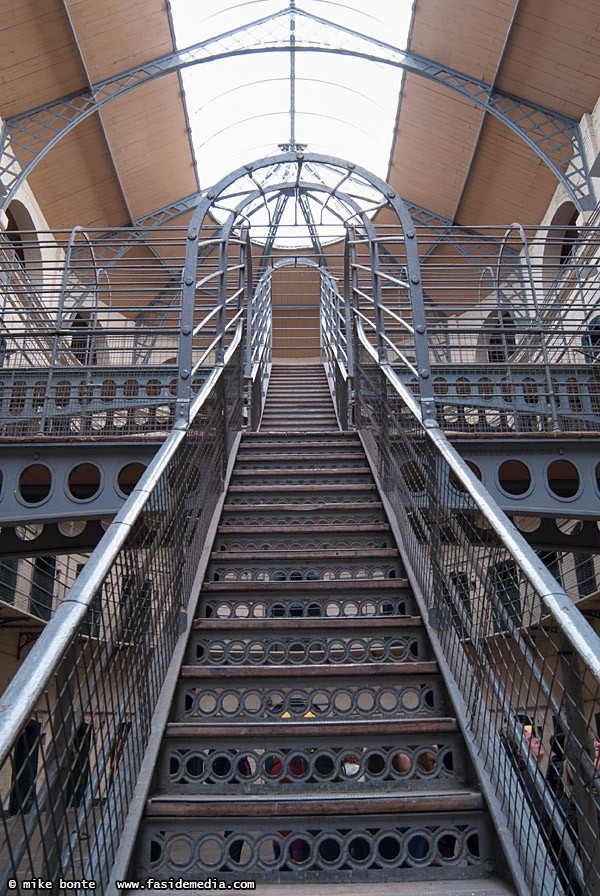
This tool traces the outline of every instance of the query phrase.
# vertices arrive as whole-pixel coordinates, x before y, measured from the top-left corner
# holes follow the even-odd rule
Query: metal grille
[[[598,800],[600,744],[597,723],[600,701],[600,641],[541,561],[508,522],[437,427],[421,425],[418,404],[390,368],[379,364],[363,336],[356,368],[357,420],[402,533],[402,540],[441,659],[455,682],[454,694],[467,722],[468,731],[493,784],[499,810],[510,830],[531,891],[542,894],[595,894],[599,885]]]
[[[370,241],[365,237],[351,233],[348,246],[351,258],[348,285],[352,302],[379,357],[395,366],[400,377],[421,398],[432,396],[438,422],[447,432],[504,434],[596,431],[600,430],[600,379],[598,375],[598,347],[600,343],[600,282],[597,275],[600,246],[600,229],[570,224],[533,230],[514,225],[507,230],[491,227],[476,235],[462,228],[451,228],[452,244],[426,228],[417,229],[421,261],[419,282],[408,276],[406,242],[400,231],[389,230]],[[419,332],[417,315],[423,314],[426,332]],[[419,358],[419,340],[426,340],[427,351]],[[481,240],[487,240],[488,256],[481,257]],[[423,299],[414,285],[421,282]]]
[[[152,713],[180,630],[180,616],[188,601],[211,515],[221,491],[229,443],[228,435],[242,427],[242,350],[238,344],[221,373],[216,369],[193,405],[191,426],[173,432],[124,506],[3,697],[4,722],[0,747],[0,783],[2,802],[1,891],[11,878],[20,882],[40,877],[58,884],[59,878],[95,880],[103,893],[148,737]]]
[[[457,812],[452,815],[424,812],[407,823],[382,823],[380,818],[363,814],[358,818],[349,815],[336,821],[328,818],[314,818],[307,824],[300,823],[291,801],[285,804],[289,814],[275,818],[223,819],[189,819],[184,833],[180,824],[169,818],[148,821],[149,845],[139,857],[140,866],[149,870],[148,876],[167,877],[174,856],[181,874],[188,880],[204,879],[212,873],[227,881],[251,875],[253,880],[269,882],[275,872],[279,882],[291,884],[313,880],[316,874],[327,873],[327,882],[348,881],[348,869],[358,872],[368,870],[368,880],[385,882],[392,874],[396,880],[414,880],[416,870],[432,863],[459,879],[478,877],[493,862],[493,836],[490,823],[483,814]]]
[[[96,258],[92,235],[77,228],[70,233],[20,233],[18,251],[4,235],[0,249],[0,276],[3,282],[0,367],[0,434],[9,438],[34,436],[115,438],[142,433],[164,435],[171,429],[178,383],[178,353],[184,232],[175,228],[157,233],[152,249],[142,241],[132,244],[130,237],[116,236],[109,241],[114,260],[103,266]],[[197,379],[196,390],[204,379]]]

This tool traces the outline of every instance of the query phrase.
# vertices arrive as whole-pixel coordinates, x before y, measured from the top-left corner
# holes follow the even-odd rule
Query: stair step
[[[382,509],[381,501],[373,501],[366,503],[350,502],[324,503],[317,502],[301,504],[286,503],[272,504],[265,502],[255,505],[225,504],[223,509],[224,513],[230,512],[235,513],[241,512],[245,509],[253,513],[271,514],[275,512],[290,511],[301,513],[313,513],[316,509],[320,513],[334,512],[339,513]]]
[[[425,791],[399,794],[340,794],[333,798],[319,794],[313,797],[292,794],[276,795],[254,793],[245,800],[240,793],[229,796],[204,794],[200,796],[154,797],[146,802],[146,815],[157,817],[262,817],[267,813],[269,818],[293,815],[306,816],[348,815],[406,813],[454,813],[464,811],[481,811],[485,806],[482,795],[475,791],[440,791],[433,793]]]
[[[249,561],[279,562],[284,561],[336,560],[341,559],[372,559],[399,558],[397,548],[385,548],[383,549],[369,549],[365,550],[355,549],[313,550],[315,549],[299,550],[223,551],[214,552],[210,556],[211,561],[217,562],[230,561],[234,562]]]
[[[250,456],[238,456],[237,461],[242,465],[250,463],[269,463],[270,468],[276,468],[278,464],[287,463],[298,463],[299,459],[307,463],[317,463],[354,462],[354,457],[362,459],[363,455],[357,450],[334,453],[323,453],[313,454],[303,457],[293,453],[269,454],[261,454],[255,453]],[[345,466],[344,471],[349,470]]]
[[[295,485],[291,484],[279,485],[262,485],[256,484],[247,486],[233,485],[229,486],[229,493],[236,494],[252,494],[295,493],[332,492],[340,491],[340,486],[336,484],[332,485],[324,484],[320,484],[316,486]],[[378,494],[376,486],[372,483],[348,483],[343,486],[344,492],[365,492]]]
[[[324,677],[365,678],[387,676],[429,676],[437,674],[439,670],[437,662],[427,662],[393,663],[379,663],[357,664],[349,667],[326,665],[310,665],[277,667],[276,673],[272,667],[248,666],[181,666],[180,679],[212,679],[229,680],[242,677],[246,683],[251,678],[267,678],[281,683],[284,679]]]
[[[371,472],[369,467],[366,465],[340,469],[339,467],[312,467],[308,470],[300,469],[297,465],[295,469],[278,469],[272,466],[261,468],[254,468],[250,470],[235,470],[234,474],[234,478],[250,478],[254,479],[259,476],[288,476],[291,478],[298,478],[299,475],[322,476],[338,476],[343,473],[344,476],[362,476],[367,475],[371,476]]]
[[[505,882],[489,876],[465,879],[451,877],[446,874],[441,880],[423,879],[388,881],[382,880],[378,883],[359,881],[357,875],[343,883],[327,883],[325,890],[323,884],[313,883],[261,883],[260,888],[257,892],[258,896],[516,896],[515,890]],[[388,876],[395,876],[393,872]]]
[[[389,532],[389,526],[386,522],[359,524],[331,524],[325,522],[315,525],[307,525],[302,527],[302,535],[329,533],[349,534],[362,533]],[[250,523],[246,525],[219,525],[217,535],[234,535],[241,534],[252,535],[256,534],[267,535],[272,533],[281,535],[298,534],[298,525],[254,525]]]
[[[424,627],[420,624],[411,628],[392,627],[388,622],[387,628],[355,630],[345,628],[340,624],[335,628],[317,630],[299,627],[292,622],[286,631],[263,626],[253,629],[241,629],[233,623],[211,630],[203,627],[193,629],[186,650],[186,664],[203,667],[269,668],[279,670],[297,666],[320,665],[354,668],[363,663],[414,663],[430,659],[430,648]]]
[[[321,438],[317,438],[317,434],[311,433],[301,440],[303,448],[310,447],[319,449],[325,446],[338,448],[343,447],[354,447],[362,445],[356,432],[348,431],[339,431],[335,433],[325,432]],[[292,438],[287,434],[256,432],[245,432],[240,445],[240,451],[250,448],[254,449],[258,446],[262,448],[270,446],[280,448],[283,444],[294,445],[303,434],[298,433],[298,439]]]
[[[311,721],[308,729],[306,722],[282,721],[256,722],[228,722],[216,724],[212,723],[169,722],[166,727],[166,733],[169,737],[192,738],[209,738],[234,737],[269,738],[305,736],[316,737],[370,735],[398,736],[429,735],[434,736],[452,733],[459,733],[460,729],[454,717],[439,717],[431,719],[413,718],[389,720],[374,719],[367,721],[356,720],[351,722],[343,722],[323,720]]]
[[[397,578],[395,579],[369,579],[325,580],[275,581],[257,582],[253,581],[243,582],[237,581],[205,582],[202,590],[208,592],[223,591],[242,592],[247,591],[274,592],[315,592],[321,594],[336,591],[348,592],[353,591],[398,591],[410,588],[407,579]]]
[[[346,619],[317,617],[313,618],[300,618],[291,626],[289,619],[270,619],[224,620],[202,617],[194,619],[192,626],[193,630],[210,631],[243,632],[248,631],[283,631],[287,633],[293,632],[297,626],[298,632],[310,630],[333,632],[341,631],[365,633],[365,619],[355,618]],[[407,616],[391,621],[385,618],[376,618],[369,621],[368,629],[388,631],[393,634],[403,629],[422,628],[423,624],[421,617],[417,616]]]

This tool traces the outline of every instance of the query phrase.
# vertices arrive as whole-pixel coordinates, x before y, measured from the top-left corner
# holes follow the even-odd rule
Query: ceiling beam
[[[483,130],[487,112],[483,110],[478,130],[473,147],[468,167],[463,182],[461,190],[456,203],[452,217],[452,222],[454,223],[458,214],[459,208],[466,189],[467,183],[471,173]],[[516,0],[515,4],[495,70],[490,86],[492,90],[494,90],[507,47],[512,31],[521,0]]]
[[[225,58],[259,53],[290,52],[288,20],[291,16],[302,17],[320,25],[323,30],[322,44],[303,43],[297,36],[293,52],[321,52],[353,56],[398,67],[434,82],[461,95],[501,121],[515,133],[548,165],[581,211],[594,205],[593,189],[578,121],[525,99],[507,94],[491,85],[436,62],[366,36],[291,6],[287,9],[180,50],[165,55],[92,85],[91,89],[80,91],[10,118],[6,121],[1,135],[3,160],[0,170],[5,186],[5,195],[0,207],[5,208],[33,168],[58,141],[81,121],[94,114],[105,104],[142,84],[190,66]],[[264,24],[276,22],[282,25],[280,37],[274,34],[272,43],[264,44]]]
[[[101,110],[98,110],[98,121],[118,187],[122,199],[129,219],[132,220],[132,214],[127,199],[124,187],[118,169],[102,117]],[[83,53],[66,0],[60,0],[68,25],[90,92],[93,93],[94,88]]]

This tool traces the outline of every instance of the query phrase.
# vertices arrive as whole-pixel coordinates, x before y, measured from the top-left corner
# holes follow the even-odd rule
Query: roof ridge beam
[[[186,48],[165,55],[94,84],[91,88],[48,103],[7,119],[0,135],[0,175],[4,183],[4,195],[0,208],[5,208],[33,168],[64,135],[111,100],[155,79],[193,65],[227,57],[266,52],[290,52],[289,35],[284,28],[279,39],[269,34],[269,43],[265,43],[265,26],[294,15],[303,21],[315,23],[329,30],[329,37],[319,46],[313,37],[309,40],[297,31],[294,52],[326,52],[360,57],[402,68],[411,73],[428,79],[461,95],[503,122],[535,151],[563,185],[578,208],[584,210],[594,206],[593,188],[579,124],[576,120],[523,98],[502,91],[491,85],[434,61],[367,36],[291,6],[283,10]],[[340,46],[332,45],[331,40],[336,34]]]

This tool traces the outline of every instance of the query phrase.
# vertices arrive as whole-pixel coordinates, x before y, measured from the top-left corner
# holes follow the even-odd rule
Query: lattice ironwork
[[[174,859],[180,873],[190,880],[203,879],[215,873],[226,882],[250,874],[253,880],[268,882],[276,872],[281,882],[350,880],[352,872],[368,872],[369,880],[387,880],[391,874],[400,879],[412,880],[415,870],[431,864],[439,869],[438,875],[466,880],[483,875],[493,860],[493,837],[490,825],[483,814],[478,818],[457,811],[440,822],[440,815],[423,813],[411,824],[402,822],[382,824],[380,819],[365,814],[358,820],[350,816],[336,823],[326,819],[315,819],[307,824],[292,814],[277,819],[215,820],[194,819],[187,826],[187,833],[183,833],[177,825],[166,819],[153,820],[148,844],[139,857],[139,867],[161,880],[169,875]]]
[[[42,878],[58,885],[59,879],[92,879],[103,893],[149,733],[151,716],[180,630],[181,612],[186,607],[214,506],[220,494],[231,430],[241,427],[241,350],[239,346],[219,381],[200,394],[189,430],[174,432],[106,537],[110,560],[104,545],[91,557],[70,594],[70,603],[61,605],[36,644],[30,657],[4,694],[2,709],[4,719],[1,755],[3,846],[2,889],[10,878],[18,881]],[[189,471],[200,469],[211,473],[194,480]]]
[[[290,50],[289,23],[292,18],[295,24],[294,52],[342,52],[397,66],[442,85],[469,99],[507,125],[536,152],[551,169],[580,209],[593,206],[593,192],[578,122],[525,100],[506,95],[489,85],[461,73],[298,9],[292,4],[289,8],[185,49],[164,56],[95,84],[88,90],[84,90],[7,119],[3,128],[0,148],[3,158],[0,172],[7,189],[1,208],[6,206],[32,169],[65,134],[113,99],[145,83],[188,66],[234,55]]]
[[[600,701],[600,668],[598,664],[598,639],[552,575],[550,561],[531,552],[436,427],[422,425],[415,401],[387,366],[380,367],[362,338],[358,368],[358,421],[403,535],[408,561],[419,585],[421,604],[428,613],[435,641],[455,682],[455,696],[463,705],[470,735],[492,781],[498,805],[510,829],[530,887],[537,893],[593,893],[598,886],[598,811],[594,794],[598,779],[599,733],[595,723]],[[460,484],[461,502],[457,502],[456,482]]]

